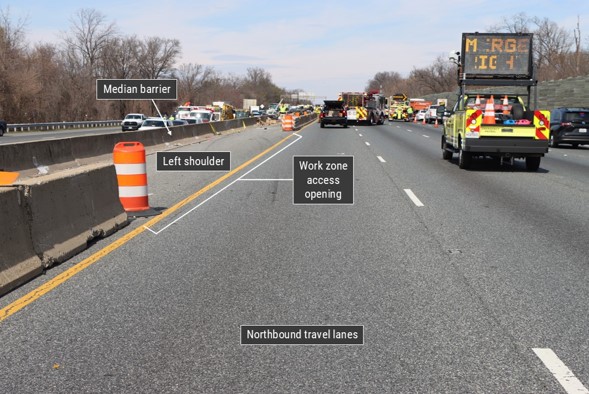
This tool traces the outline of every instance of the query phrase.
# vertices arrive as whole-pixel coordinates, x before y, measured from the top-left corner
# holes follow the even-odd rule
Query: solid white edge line
[[[381,156],[377,156],[377,157],[379,160],[380,161],[383,163],[387,163],[386,162]]]
[[[534,348],[532,349],[565,390],[568,393],[587,394],[589,391],[576,377],[572,372],[558,357],[550,348]]]
[[[370,143],[369,142],[365,142],[366,145],[369,146],[370,146]]]
[[[405,192],[417,207],[423,207],[424,205],[417,197],[412,191],[411,189],[404,189]]]

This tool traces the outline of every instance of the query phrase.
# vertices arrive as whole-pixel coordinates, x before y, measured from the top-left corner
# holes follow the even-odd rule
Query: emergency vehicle
[[[462,33],[462,52],[457,53],[459,96],[457,102],[444,123],[441,145],[444,159],[451,160],[454,153],[458,153],[458,166],[463,169],[470,168],[473,158],[487,156],[495,159],[499,162],[513,164],[515,159],[524,159],[527,171],[537,171],[543,156],[548,152],[550,112],[545,110],[531,109],[537,102],[537,81],[534,77],[532,57],[532,33]],[[438,109],[438,118],[446,109],[441,105]],[[486,85],[489,89],[481,90]]]
[[[344,106],[347,111],[347,118],[348,122],[363,123],[369,125],[383,125],[387,116],[386,111],[386,98],[376,90],[377,91],[363,92],[341,92],[339,99],[344,102]]]
[[[416,115],[418,111],[428,109],[432,103],[422,98],[409,98],[404,94],[397,94],[390,97],[389,101],[390,105],[389,116],[389,120],[401,120],[408,121],[413,120],[412,117]],[[407,114],[410,107],[412,110],[412,115]]]

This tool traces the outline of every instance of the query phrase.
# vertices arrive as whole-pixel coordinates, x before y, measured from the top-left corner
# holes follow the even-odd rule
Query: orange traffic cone
[[[490,98],[490,99],[487,100],[484,112],[483,122],[481,123],[486,124],[495,124],[495,122],[494,99],[492,94]]]
[[[509,107],[508,98],[506,94],[503,99],[503,103],[502,110],[503,114],[508,115],[510,114]]]
[[[426,123],[426,116],[424,115],[422,122],[423,125],[427,124]]]
[[[436,115],[435,121],[434,128],[438,128],[439,127],[438,124],[438,120]]]
[[[480,109],[481,104],[480,97],[478,94],[475,101],[475,107],[476,109]]]

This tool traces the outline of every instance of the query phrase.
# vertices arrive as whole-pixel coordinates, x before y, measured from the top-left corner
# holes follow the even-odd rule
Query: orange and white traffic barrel
[[[283,116],[282,121],[282,130],[285,131],[293,131],[294,125],[294,120],[292,115],[288,114],[287,114]]]
[[[137,212],[150,210],[148,199],[145,147],[139,142],[120,142],[115,145],[113,152],[113,159],[116,171],[119,190],[119,198],[124,209],[128,212]]]

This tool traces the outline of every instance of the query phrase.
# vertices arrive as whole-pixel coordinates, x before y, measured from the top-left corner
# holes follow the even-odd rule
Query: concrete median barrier
[[[128,224],[128,218],[119,200],[115,169],[113,165],[103,163],[86,166],[33,180],[25,181],[17,187],[0,188],[0,237],[2,244],[0,251],[0,295],[12,290],[54,264],[60,263],[87,248],[89,241],[109,235]]]
[[[42,263],[35,251],[32,240],[23,190],[16,187],[5,188],[3,186],[0,190],[0,230],[0,296],[24,283],[42,272]]]
[[[64,261],[87,247],[87,242],[95,238],[107,236],[127,224],[127,216],[119,201],[115,170],[113,165],[96,164],[62,172],[56,175],[44,177],[24,185],[32,242],[37,254],[40,258],[44,268]]]
[[[171,137],[165,129],[158,129],[120,133],[103,134],[33,142],[0,145],[0,170],[9,171],[22,171],[21,176],[33,176],[43,172],[45,168],[49,168],[50,172],[78,166],[93,162],[102,156],[111,155],[113,147],[119,142],[126,141],[139,141],[146,147],[169,143],[179,140],[210,134],[214,134],[233,129],[255,125],[257,120],[253,118],[248,118],[204,124],[196,124],[173,127]]]

